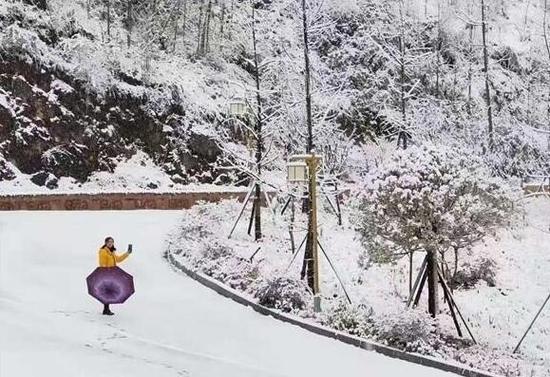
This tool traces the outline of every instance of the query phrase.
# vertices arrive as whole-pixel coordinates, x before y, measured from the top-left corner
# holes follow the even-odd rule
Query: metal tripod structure
[[[474,337],[456,302],[439,266],[437,268],[438,281],[443,289],[445,301],[447,302],[455,326],[458,334],[461,338],[463,335],[457,316],[457,314],[465,327],[474,344],[478,344]],[[407,304],[408,307],[416,307],[419,302],[426,282],[428,278],[428,256],[427,254],[422,263],[419,274],[418,274],[409,298]]]
[[[257,190],[258,181],[253,181],[247,194],[244,199],[243,204],[239,213],[229,234],[227,238],[231,238],[247,207],[248,203],[252,200],[253,205],[251,210],[247,234],[251,235],[252,226],[254,222],[256,211],[260,211],[260,208],[256,208],[256,203],[260,203],[259,205],[261,206],[261,197],[259,201],[254,200],[257,198],[254,195]],[[260,189],[260,195],[263,195],[266,203],[269,208],[271,208],[271,199],[266,191]]]

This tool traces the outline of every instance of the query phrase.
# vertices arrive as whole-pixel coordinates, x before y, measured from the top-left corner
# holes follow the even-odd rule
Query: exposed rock
[[[83,145],[69,144],[67,145],[57,146],[45,152],[42,157],[42,165],[45,169],[57,176],[67,176],[72,177],[80,181],[85,181],[92,171],[92,170],[89,164],[90,161],[88,148]]]
[[[32,87],[23,76],[20,75],[13,77],[11,86],[12,92],[14,96],[20,98],[25,102],[29,103],[33,96],[33,91]]]
[[[0,156],[0,181],[8,180],[12,180],[16,178],[16,176],[14,172],[8,167],[7,162],[5,159]]]
[[[35,174],[31,177],[31,181],[35,184],[39,186],[44,186],[50,189],[53,189],[58,187],[58,179],[53,174],[43,171],[42,171]]]
[[[147,97],[118,92],[115,87],[104,98],[84,88],[83,83],[65,73],[50,70],[14,59],[10,61],[0,61],[0,95],[4,97],[0,104],[12,104],[17,107],[17,113],[5,106],[0,106],[0,134],[7,142],[3,153],[22,173],[31,174],[44,171],[59,177],[68,176],[84,183],[93,171],[113,171],[118,162],[128,158],[139,149],[147,154],[173,178],[174,182],[188,183],[191,177],[196,181],[209,183],[216,179],[218,173],[213,165],[222,153],[214,136],[192,131],[191,123],[215,121],[213,119],[189,119],[180,108],[177,112],[157,113],[147,106]]]
[[[31,174],[42,170],[42,166],[41,157],[44,152],[53,146],[53,141],[49,132],[46,128],[37,125],[27,120],[17,120],[14,131],[9,136],[13,135],[10,139],[11,142],[8,146],[5,156],[14,162],[18,169],[27,174]]]
[[[206,135],[199,133],[192,132],[188,141],[188,147],[192,155],[198,157],[200,161],[211,163],[215,162],[222,152],[214,137]]]
[[[147,188],[150,189],[157,189],[159,187],[158,183],[153,182],[149,182],[147,185]]]
[[[24,0],[24,2],[31,5],[35,5],[37,7],[42,10],[47,10],[47,0]]]

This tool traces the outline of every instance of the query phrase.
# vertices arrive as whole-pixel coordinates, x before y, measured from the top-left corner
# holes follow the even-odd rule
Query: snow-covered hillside
[[[13,181],[15,177],[52,189],[94,181],[94,172],[111,172],[138,152],[145,153],[174,184],[225,183],[246,181],[247,152],[239,125],[227,113],[229,103],[242,98],[255,107],[254,60],[249,2],[188,0],[128,1],[4,1],[0,1],[0,37],[2,42],[0,76],[0,180]],[[389,138],[394,144],[398,135],[410,135],[410,143],[419,144],[429,141],[481,156],[496,175],[522,177],[547,171],[548,83],[548,55],[544,36],[545,16],[542,2],[486,0],[487,49],[494,146],[488,149],[489,142],[480,1],[442,2],[434,0],[382,1],[308,1],[307,5],[310,51],[312,114],[315,148],[321,152],[359,150]],[[266,158],[265,169],[281,175],[287,154],[305,150],[306,122],[301,9],[300,1],[254,2],[256,37]],[[357,172],[345,168],[341,175],[353,175]]]

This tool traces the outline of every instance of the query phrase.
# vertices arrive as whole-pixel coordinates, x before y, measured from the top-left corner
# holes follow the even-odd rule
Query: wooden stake
[[[444,293],[444,298],[448,305],[459,337],[463,337],[463,335],[458,321],[454,310],[453,304],[448,296],[447,290],[446,290],[444,286],[443,281],[440,280]]]
[[[438,274],[440,279],[441,279],[443,287],[447,292],[448,297],[450,300],[452,304],[458,313],[470,336],[475,344],[477,344],[477,342],[474,337],[466,321],[462,315],[459,308],[456,303],[454,299],[454,298],[450,292],[450,290],[442,276],[441,271],[438,270]]]
[[[414,293],[417,292],[417,289],[420,282],[425,273],[425,272],[427,261],[426,256],[423,261],[420,269],[412,289],[408,299],[407,304],[408,308],[410,306],[414,296]]]
[[[414,307],[416,307],[418,305],[423,289],[428,277],[428,269],[426,268],[422,277],[421,283],[414,301],[413,306]]]

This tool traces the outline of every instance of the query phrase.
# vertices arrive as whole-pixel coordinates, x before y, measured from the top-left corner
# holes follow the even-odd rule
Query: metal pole
[[[254,191],[255,186],[254,183],[251,187],[251,188],[244,200],[243,205],[239,214],[234,224],[228,237],[229,238],[231,238],[232,235],[241,218],[244,211],[250,199],[250,198]]]
[[[534,324],[546,305],[550,299],[550,294],[549,294],[542,306],[539,310],[526,331],[517,345],[513,352],[514,353],[516,353],[521,345],[523,341]]]
[[[328,255],[319,241],[318,240],[318,245],[327,260],[342,288],[347,299],[350,305],[352,302],[343,282],[340,277]]]
[[[313,275],[314,310],[316,312],[321,312],[321,306],[319,268],[318,243],[317,224],[317,198],[316,187],[317,183],[316,178],[317,170],[319,163],[319,157],[312,154],[306,159],[309,172],[309,194],[310,198],[309,219],[309,227],[311,246],[310,244],[311,249],[313,264]]]

